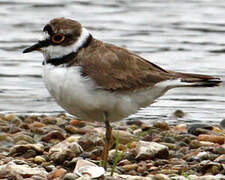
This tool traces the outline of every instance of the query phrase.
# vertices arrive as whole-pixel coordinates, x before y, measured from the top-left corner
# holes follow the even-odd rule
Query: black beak
[[[28,53],[34,51],[39,51],[42,47],[46,47],[46,46],[50,45],[50,41],[48,40],[42,40],[44,41],[40,41],[33,45],[33,46],[27,48],[22,52],[24,53]]]

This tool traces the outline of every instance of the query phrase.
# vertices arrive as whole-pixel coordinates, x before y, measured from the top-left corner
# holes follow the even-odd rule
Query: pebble
[[[214,162],[222,163],[225,164],[225,154],[223,154],[221,155],[214,160]]]
[[[67,173],[64,177],[63,180],[73,180],[77,179],[77,176],[75,174],[71,173]]]
[[[201,134],[198,136],[198,140],[201,141],[206,141],[220,144],[224,144],[225,137],[223,136],[213,135]]]
[[[126,131],[118,130],[113,130],[112,133],[115,139],[118,135],[119,139],[119,143],[122,144],[128,144],[134,137],[135,136],[130,133]]]
[[[44,168],[38,167],[30,167],[30,166],[26,164],[22,164],[20,165],[15,162],[15,161],[11,161],[6,164],[2,165],[0,165],[0,177],[3,178],[4,178],[4,176],[8,177],[13,176],[29,177],[36,175],[38,177],[43,179],[47,179],[47,173]]]
[[[34,158],[34,162],[38,164],[40,164],[47,161],[46,160],[43,156],[37,156]]]
[[[0,141],[5,141],[10,142],[14,140],[9,136],[8,135],[7,133],[1,132],[0,133]]]
[[[211,129],[212,131],[213,127],[206,124],[192,124],[188,126],[188,133],[192,134],[197,136],[201,134],[206,134],[210,132]]]
[[[177,109],[179,110],[177,110],[173,113],[174,117],[178,118],[182,118],[186,115],[185,114],[182,110]]]
[[[215,152],[213,153],[221,154],[225,154],[225,144],[215,147],[213,151]]]
[[[61,168],[58,169],[57,169],[52,173],[52,177],[50,178],[55,179],[62,179],[67,172],[65,169]]]
[[[121,179],[140,179],[147,180],[168,179],[190,180],[225,179],[225,145],[224,143],[225,131],[215,126],[205,125],[188,125],[184,124],[170,125],[167,123],[159,121],[151,125],[142,122],[138,120],[135,122],[129,122],[112,123],[114,136],[119,133],[120,139],[120,143],[118,147],[119,153],[124,153],[122,158],[118,163],[116,167],[115,176],[111,177],[109,172],[112,168],[112,164],[115,158],[115,145],[112,144],[109,155],[108,164],[108,172],[102,179],[114,180]],[[105,129],[103,123],[95,123],[83,122],[65,115],[61,114],[56,117],[44,115],[38,116],[19,116],[12,114],[8,115],[0,115],[0,179],[7,179],[10,175],[22,179],[33,179],[40,180],[48,178],[49,179],[90,179],[90,176],[86,176],[78,177],[72,172],[78,161],[82,157],[89,161],[94,162],[94,164],[99,165],[103,148]],[[136,140],[135,138],[146,129],[148,133]]]
[[[179,124],[175,126],[175,131],[186,133],[187,133],[187,125],[185,124]]]
[[[22,140],[28,143],[35,143],[34,139],[30,136],[22,133],[20,132],[15,134],[14,133],[13,137],[12,137],[15,142],[21,141]]]
[[[40,139],[43,141],[51,141],[53,139],[64,140],[65,138],[64,134],[62,132],[55,130],[52,131],[45,135]]]
[[[72,143],[65,141],[63,141],[59,143],[50,148],[48,156],[49,156],[49,159],[55,161],[53,162],[61,163],[65,161],[66,160],[70,160],[75,157],[83,151],[82,147],[76,142],[72,142]]]
[[[157,121],[153,123],[153,125],[155,128],[159,128],[163,130],[169,130],[170,128],[168,124],[169,123]]]
[[[10,151],[11,154],[19,153],[23,153],[29,151],[29,150],[33,150],[39,154],[42,154],[44,151],[44,145],[39,143],[40,144],[28,144],[16,145],[11,148]]]
[[[123,165],[122,168],[127,171],[128,171],[132,170],[137,169],[138,165],[136,164],[126,164],[128,165]]]
[[[91,150],[97,146],[103,146],[103,140],[101,136],[97,136],[99,135],[95,133],[97,132],[95,132],[91,131],[93,132],[88,132],[88,133],[80,137],[78,141],[78,144],[80,144],[82,148],[86,151],[87,151]]]
[[[83,121],[81,121],[79,120],[75,119],[70,121],[70,125],[71,125],[81,128],[85,126],[87,124]]]
[[[160,158],[167,158],[169,154],[169,150],[167,146],[154,142],[150,142],[140,141],[138,143],[137,141],[136,152],[136,159],[143,160],[149,159],[153,159],[157,157]]]

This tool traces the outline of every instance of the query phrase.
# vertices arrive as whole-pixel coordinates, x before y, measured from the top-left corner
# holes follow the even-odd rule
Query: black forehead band
[[[53,33],[52,27],[48,24],[44,26],[46,27],[43,28],[43,32],[48,32],[49,35],[52,35]]]

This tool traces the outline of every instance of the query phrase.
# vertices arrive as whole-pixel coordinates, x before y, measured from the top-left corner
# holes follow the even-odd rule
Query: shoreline
[[[184,124],[170,125],[165,122],[156,121],[152,125],[148,125],[141,121],[137,120],[112,123],[114,139],[119,135],[119,143],[112,145],[108,159],[109,165],[106,173],[97,179],[160,179],[189,179],[193,180],[202,179],[225,179],[225,131],[217,126],[202,124],[196,124],[190,125]],[[41,115],[30,115],[0,114],[0,178],[29,179],[77,179],[86,177],[79,177],[75,171],[78,161],[81,159],[94,163],[97,172],[100,163],[105,129],[103,123],[95,122],[91,123],[83,121],[79,121],[73,117],[60,114],[55,116]],[[114,176],[109,176],[116,157],[116,151],[121,153],[121,158],[115,166]],[[85,178],[91,179],[89,175]]]

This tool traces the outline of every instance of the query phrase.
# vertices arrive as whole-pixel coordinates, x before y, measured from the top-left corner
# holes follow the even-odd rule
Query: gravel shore
[[[54,117],[43,115],[24,116],[11,114],[2,114],[0,117],[0,179],[8,179],[12,180],[29,179],[41,180],[50,179],[62,179],[66,180],[81,179],[92,179],[92,172],[99,175],[98,179],[104,179],[115,180],[119,179],[142,180],[167,180],[171,179],[178,180],[225,180],[225,132],[222,128],[205,124],[195,124],[189,125],[185,124],[169,125],[165,122],[154,122],[152,126],[138,120],[132,121],[112,123],[115,142],[112,145],[109,155],[109,163],[107,171],[103,174],[100,167],[101,155],[103,149],[105,128],[104,130],[104,124],[99,122],[91,123],[78,120],[61,114]],[[89,173],[85,173],[80,176],[77,172],[79,160],[84,160],[94,164]],[[117,157],[119,160],[115,167],[114,176],[109,176]]]

